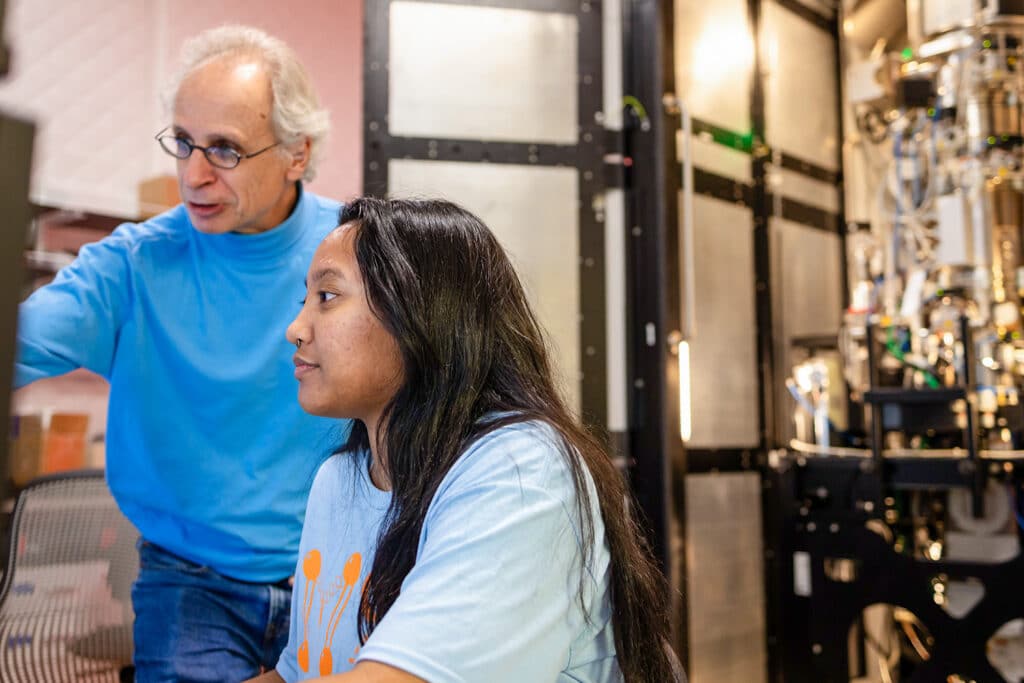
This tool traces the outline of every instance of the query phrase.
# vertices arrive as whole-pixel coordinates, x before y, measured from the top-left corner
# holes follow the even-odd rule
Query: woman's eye
[[[334,293],[322,291],[318,293],[321,303],[325,303],[331,300],[338,295]]]

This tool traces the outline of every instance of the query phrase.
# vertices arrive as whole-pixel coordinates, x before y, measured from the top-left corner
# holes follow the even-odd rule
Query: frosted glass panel
[[[750,130],[750,88],[754,51],[753,42],[747,18],[747,0],[675,0],[675,59],[677,90],[694,117],[743,134]]]
[[[578,171],[574,168],[409,160],[389,161],[389,194],[394,197],[440,197],[456,202],[476,214],[492,229],[509,254],[526,289],[531,303],[554,348],[554,355],[562,389],[572,408],[578,412],[580,404],[580,366],[578,232]]]
[[[755,447],[759,442],[758,385],[756,350],[756,320],[754,276],[753,224],[750,209],[726,202],[697,195],[694,199],[695,232],[695,333],[689,341],[692,431],[689,446],[697,448]]]
[[[833,37],[800,17],[772,2],[763,3],[762,60],[766,71],[765,90],[766,141],[772,147],[828,169],[836,170],[839,162],[837,101],[838,85],[836,81],[835,46]]]
[[[414,2],[393,2],[390,9],[389,104],[389,134],[401,136],[576,144],[578,134],[577,103],[577,57],[578,21],[572,14]]]

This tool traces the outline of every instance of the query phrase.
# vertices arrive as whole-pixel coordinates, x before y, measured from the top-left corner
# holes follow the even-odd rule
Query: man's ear
[[[289,156],[289,165],[286,178],[290,181],[299,181],[304,175],[310,159],[311,147],[311,140],[307,137],[288,146],[287,149]]]

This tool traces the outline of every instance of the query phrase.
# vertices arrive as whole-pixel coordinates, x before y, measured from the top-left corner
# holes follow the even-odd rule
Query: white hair
[[[321,107],[308,74],[293,50],[282,41],[256,28],[238,25],[226,25],[207,30],[188,40],[182,46],[178,70],[165,94],[165,105],[171,110],[182,82],[194,71],[218,58],[240,56],[257,57],[266,69],[270,80],[272,95],[271,121],[274,134],[284,146],[306,138],[310,140],[310,156],[302,179],[310,182],[315,176],[329,129],[329,117],[326,109]]]

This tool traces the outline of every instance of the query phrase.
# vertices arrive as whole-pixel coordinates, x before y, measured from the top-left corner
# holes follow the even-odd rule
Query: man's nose
[[[191,155],[187,158],[179,162],[179,171],[185,186],[195,188],[213,182],[216,178],[214,169],[201,150],[193,149]]]

